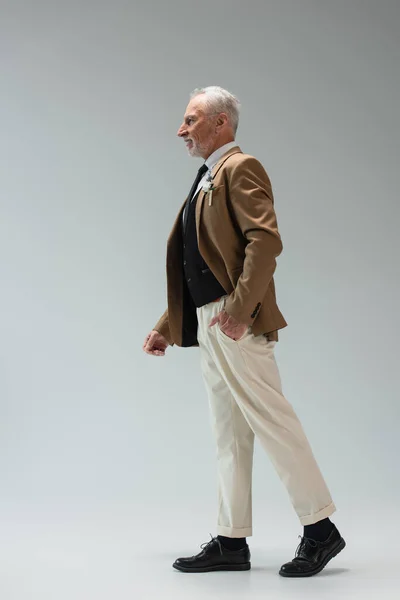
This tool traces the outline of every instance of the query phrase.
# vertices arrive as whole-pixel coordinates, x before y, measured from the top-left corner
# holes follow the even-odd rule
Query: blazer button
[[[187,262],[186,259],[183,263],[185,267],[187,263]]]

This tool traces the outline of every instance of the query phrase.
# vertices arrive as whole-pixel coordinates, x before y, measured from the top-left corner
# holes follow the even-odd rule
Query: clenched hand
[[[168,341],[166,339],[163,335],[153,329],[146,337],[143,346],[143,351],[147,353],[154,356],[164,356],[166,349],[169,345]]]

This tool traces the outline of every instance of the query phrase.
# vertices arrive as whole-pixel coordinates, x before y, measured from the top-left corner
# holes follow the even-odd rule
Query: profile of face
[[[194,157],[201,157],[205,159],[213,152],[222,127],[226,120],[225,114],[209,114],[203,96],[199,95],[191,99],[186,109],[183,122],[177,133],[179,137],[184,139],[188,153]]]

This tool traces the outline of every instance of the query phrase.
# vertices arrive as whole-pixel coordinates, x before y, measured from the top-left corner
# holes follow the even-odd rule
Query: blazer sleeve
[[[167,340],[170,345],[173,346],[174,344],[172,340],[170,331],[169,326],[168,310],[167,308],[159,320],[156,324],[153,329],[163,335]]]
[[[226,300],[225,309],[227,313],[237,319],[240,323],[252,325],[261,307],[276,267],[276,258],[282,251],[283,247],[277,224],[272,190],[269,178],[261,163],[253,157],[247,155],[243,160],[236,164],[228,176],[229,201],[236,224],[246,239],[244,264],[242,273],[237,282],[235,289]]]

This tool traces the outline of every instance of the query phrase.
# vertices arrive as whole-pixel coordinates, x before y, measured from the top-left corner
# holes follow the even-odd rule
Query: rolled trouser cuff
[[[300,521],[303,526],[308,525],[314,524],[323,519],[331,516],[336,510],[334,503],[332,502],[326,507],[322,509],[316,513],[309,515],[299,516]]]

